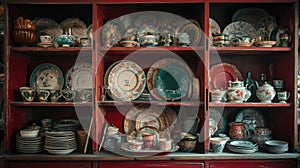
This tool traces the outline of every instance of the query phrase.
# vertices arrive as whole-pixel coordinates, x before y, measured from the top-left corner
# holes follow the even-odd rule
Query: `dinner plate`
[[[167,117],[162,112],[160,115],[159,111],[144,111],[146,112],[142,112],[137,115],[135,127],[136,129],[136,131],[138,131],[143,128],[147,127],[154,128],[159,131],[162,131],[169,127],[169,121]]]
[[[142,124],[137,125],[138,120],[139,121],[146,121],[141,117],[147,117],[151,118],[154,116],[154,118],[153,118],[156,122],[154,124],[150,123],[150,127],[156,128],[155,124],[159,125],[161,129],[159,129],[156,131],[163,131],[162,129],[168,129],[168,128],[172,123],[176,122],[177,114],[174,110],[168,107],[164,108],[165,107],[155,107],[151,106],[150,108],[144,107],[132,107],[126,114],[124,118],[123,125],[123,129],[124,131],[127,135],[136,130],[136,128],[140,129],[141,125]],[[140,115],[142,113],[149,113],[150,117],[148,115],[144,114]],[[159,116],[158,114],[159,112],[160,114]],[[139,117],[139,119],[136,118]],[[174,121],[173,122],[169,122],[172,121]],[[157,114],[153,114],[154,113],[155,113]]]
[[[273,16],[264,16],[264,18],[263,16],[255,26],[256,31],[258,36],[262,36],[264,39],[265,40],[270,40],[271,34],[273,30],[277,27],[277,22],[275,17]]]
[[[189,36],[190,43],[189,46],[198,46],[200,42],[202,31],[200,26],[190,21],[186,20],[177,27],[176,33],[177,37],[182,33],[187,33]]]
[[[66,88],[74,90],[86,88],[93,88],[93,79],[92,66],[90,63],[86,62],[78,62],[70,68],[68,70],[65,75],[65,86]]]
[[[191,88],[190,85],[184,85],[185,88],[182,86],[178,86],[178,90],[180,90],[184,91],[182,95],[174,97],[161,96],[156,87],[157,82],[156,81],[161,69],[163,69],[167,67],[171,67],[171,69],[173,69],[172,71],[177,72],[172,67],[173,65],[173,67],[177,67],[178,73],[187,75],[185,76],[187,77],[177,77],[180,79],[189,79],[188,83],[192,82],[193,74],[193,73],[187,64],[183,61],[177,59],[171,58],[166,58],[158,61],[153,64],[149,69],[147,75],[147,86],[150,93],[152,97],[158,100],[180,99],[187,95]],[[168,82],[164,84],[167,88],[170,86],[166,86]],[[179,82],[180,80],[175,79]]]
[[[228,34],[229,38],[229,40],[232,40],[232,38],[236,38],[247,37],[255,38],[256,34],[256,30],[252,24],[242,21],[235,21],[226,26],[223,31],[223,34]]]
[[[88,37],[86,33],[87,31],[87,27],[86,25],[81,19],[77,18],[68,18],[64,20],[60,23],[64,31],[67,32],[70,30],[71,30],[72,35],[76,38],[80,39],[81,38],[86,38]]]
[[[100,41],[101,39],[102,46],[107,46],[109,47],[116,46],[121,39],[124,31],[124,26],[122,22],[118,19],[114,19],[106,22],[101,28],[101,36]]]
[[[137,64],[131,61],[125,60],[123,60],[114,66],[110,71],[107,78],[107,92],[110,97],[115,100],[130,101],[134,100],[139,97],[142,93],[145,87],[146,83],[146,77],[144,72],[142,68]]]
[[[213,42],[213,38],[212,34],[215,33],[213,34],[217,34],[221,33],[221,31],[220,27],[216,21],[214,19],[210,18],[209,19],[209,36],[210,42],[209,42],[212,46]]]
[[[241,8],[234,13],[232,17],[232,22],[239,21],[244,21],[249,23],[254,26],[257,24],[262,17],[267,16],[269,15],[267,11],[261,8]]]
[[[257,109],[253,108],[247,108],[242,110],[237,114],[235,118],[235,122],[243,122],[243,119],[247,117],[251,117],[255,119],[256,121],[256,127],[267,127],[267,123],[265,118],[262,112]]]
[[[211,118],[216,122],[218,123],[218,128],[216,132],[213,134],[216,135],[221,134],[225,132],[227,122],[226,124],[226,118],[223,113],[224,112],[213,109],[210,109],[210,118]]]
[[[156,88],[160,96],[164,98],[164,99],[168,99],[175,100],[180,99],[184,97],[188,94],[190,83],[191,82],[188,73],[181,67],[176,64],[171,64],[169,65],[164,67],[160,69],[160,70],[156,77]]]
[[[42,18],[36,18],[32,21],[36,24],[36,33],[38,38],[41,35],[50,35],[52,38],[54,43],[55,42],[56,42],[59,36],[63,34],[63,31],[62,26],[52,19],[44,17],[40,17]]]
[[[60,68],[55,65],[51,63],[43,63],[36,67],[31,74],[30,79],[30,87],[40,89],[50,89],[55,90],[62,89],[63,87],[64,82],[64,78]]]
[[[211,77],[210,85],[212,89],[227,89],[228,87],[229,81],[235,81],[236,79],[241,80],[243,80],[243,77],[239,70],[234,65],[227,63],[222,63],[214,65],[213,65],[210,70],[210,79]]]

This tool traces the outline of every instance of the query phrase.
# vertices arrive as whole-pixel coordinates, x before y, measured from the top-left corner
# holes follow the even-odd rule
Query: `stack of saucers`
[[[72,131],[76,132],[78,129],[80,125],[79,121],[74,119],[64,119],[60,120],[54,121],[53,126],[54,129],[58,131]]]
[[[266,141],[265,144],[265,149],[270,152],[273,153],[277,153],[277,154],[286,152],[287,150],[288,152],[288,142],[279,140],[268,140],[270,141]]]
[[[21,153],[39,153],[43,151],[43,140],[41,136],[31,137],[23,137],[19,135],[21,134],[17,134],[16,139],[16,150]]]
[[[258,147],[257,144],[254,143],[250,141],[240,140],[234,140],[232,141],[227,144],[227,148],[231,151],[237,153],[242,153],[246,154],[249,153],[253,153],[257,151],[258,151]]]
[[[45,135],[46,136],[45,141],[44,149],[50,153],[53,154],[68,154],[72,152],[77,149],[77,147],[75,133],[71,131],[55,131],[51,132],[46,132]]]

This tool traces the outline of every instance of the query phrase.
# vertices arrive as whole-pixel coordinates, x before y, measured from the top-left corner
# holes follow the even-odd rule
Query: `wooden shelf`
[[[81,106],[92,106],[92,103],[88,102],[87,103],[79,102],[11,102],[9,103],[13,106],[20,107],[58,107],[58,106],[62,107],[66,107]]]
[[[209,106],[212,107],[290,107],[293,106],[289,103],[265,103],[253,102],[237,103],[211,103],[213,102],[209,103]]]
[[[293,48],[289,47],[210,47],[210,52],[213,53],[228,54],[234,53],[243,54],[248,54],[265,53],[270,54],[274,52],[289,52],[293,50]]]
[[[175,102],[157,101],[99,101],[98,104],[100,106],[111,106],[122,105],[126,106],[131,105],[153,105],[170,106],[203,106],[204,104],[203,102],[195,101],[189,101]]]
[[[10,51],[13,53],[19,53],[26,54],[32,56],[44,56],[40,54],[45,54],[53,56],[61,56],[62,54],[65,55],[71,55],[78,54],[82,52],[90,52],[91,55],[92,53],[92,47],[56,47],[58,48],[53,47],[49,48],[33,47],[10,47]]]

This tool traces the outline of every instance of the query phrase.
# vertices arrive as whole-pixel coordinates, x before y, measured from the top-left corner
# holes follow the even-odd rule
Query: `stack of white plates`
[[[286,152],[287,150],[288,152],[288,142],[279,140],[267,140],[269,141],[265,141],[265,149],[270,152],[273,153],[277,153],[277,154]]]
[[[227,148],[231,151],[237,153],[242,153],[246,154],[249,153],[253,153],[257,151],[258,151],[258,147],[257,144],[254,143],[249,141],[239,140],[235,140],[233,141],[232,141],[227,144]]]
[[[44,149],[50,153],[53,154],[68,154],[72,152],[77,149],[77,145],[76,140],[75,133],[71,131],[60,131],[58,132],[46,132],[45,136],[46,134]]]
[[[20,134],[17,134],[16,139],[16,150],[21,153],[39,153],[43,151],[43,140],[41,136],[33,137],[27,137],[25,138],[20,136]]]
[[[54,129],[58,131],[72,131],[76,132],[78,129],[80,125],[79,121],[74,119],[61,119],[63,120],[58,120],[54,121],[53,126]]]

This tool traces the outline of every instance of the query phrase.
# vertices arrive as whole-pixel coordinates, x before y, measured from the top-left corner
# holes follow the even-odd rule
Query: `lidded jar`
[[[256,92],[256,95],[259,100],[264,103],[271,103],[271,102],[275,96],[276,95],[276,91],[275,90],[271,85],[266,82],[264,84],[259,87],[258,88]]]
[[[229,86],[226,92],[226,98],[229,102],[236,103],[241,103],[248,100],[251,95],[251,92],[244,87],[244,82],[237,79],[234,81],[229,81]]]

